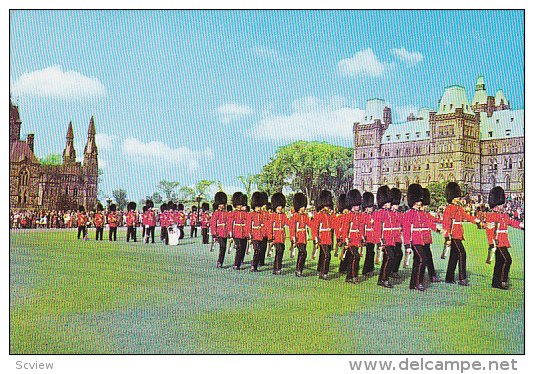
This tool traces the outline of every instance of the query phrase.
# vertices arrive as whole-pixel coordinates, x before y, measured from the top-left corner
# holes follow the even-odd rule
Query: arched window
[[[410,182],[408,177],[406,177],[405,180],[405,187],[407,190],[410,184]]]
[[[512,168],[512,164],[513,166],[512,162],[512,158],[509,159],[508,167],[511,171]]]
[[[399,188],[400,186],[400,182],[396,176],[395,181],[394,183],[396,188]]]
[[[489,183],[492,188],[496,186],[496,181],[494,176],[492,174],[491,176],[490,174]]]
[[[26,169],[22,169],[19,174],[19,186],[27,186],[29,181],[29,173],[27,169],[25,168]]]
[[[510,177],[511,176],[507,175],[505,177],[505,190],[510,191],[510,186],[511,184]]]

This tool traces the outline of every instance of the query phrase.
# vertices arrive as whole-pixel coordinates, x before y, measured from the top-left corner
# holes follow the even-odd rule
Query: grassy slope
[[[125,232],[120,232],[116,243],[75,240],[75,231],[13,232],[11,238],[11,262],[10,353],[345,353],[349,354],[442,353],[523,353],[524,302],[523,232],[511,230],[513,263],[510,276],[512,287],[508,292],[490,288],[492,268],[484,263],[487,251],[484,232],[466,225],[469,238],[466,242],[470,287],[434,283],[424,294],[408,290],[409,270],[404,270],[402,283],[390,290],[376,286],[376,277],[357,285],[346,284],[343,278],[336,278],[338,259],[332,258],[331,271],[334,278],[327,282],[318,280],[315,274],[316,261],[308,261],[307,277],[297,278],[293,275],[295,262],[286,251],[283,276],[273,276],[268,268],[253,274],[246,270],[238,272],[229,268],[215,269],[216,255],[197,240],[186,239],[179,247],[125,243]],[[435,266],[443,279],[446,262],[439,259],[441,245],[436,244],[434,250]],[[228,267],[233,261],[233,252],[225,261]]]

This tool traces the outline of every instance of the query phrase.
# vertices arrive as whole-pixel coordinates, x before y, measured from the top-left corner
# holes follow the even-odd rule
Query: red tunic
[[[172,225],[172,221],[171,217],[170,212],[166,211],[164,212],[162,212],[159,217],[160,222],[160,226],[163,228],[167,228]]]
[[[286,234],[285,230],[286,226],[289,226],[289,220],[285,213],[273,213],[271,217],[270,224],[270,230],[272,230],[271,237],[274,243],[285,243]]]
[[[345,215],[344,218],[343,229],[344,233],[345,241],[350,247],[358,247],[362,246],[364,239],[365,226],[364,225],[363,214],[360,212],[351,212]]]
[[[337,241],[341,241],[345,240],[344,225],[344,223],[346,219],[346,214],[341,213],[336,216],[334,221],[334,225],[336,238]]]
[[[198,217],[198,214],[195,212],[191,212],[189,216],[190,226],[196,226]]]
[[[423,212],[413,209],[411,209],[404,213],[403,220],[403,237],[405,245],[411,244],[412,245],[424,245],[423,234],[423,230],[426,228],[425,223],[426,222],[423,216]]]
[[[265,231],[264,224],[264,218],[266,217],[263,211],[257,212],[252,210],[248,215],[248,229],[251,234],[252,241],[253,240],[259,241],[263,240]]]
[[[444,236],[453,239],[460,240],[464,240],[464,234],[462,224],[462,222],[467,221],[475,223],[476,218],[466,213],[464,209],[460,205],[450,204],[445,208],[443,215],[443,222]]]
[[[184,226],[186,225],[187,217],[184,211],[178,211],[176,215],[177,222],[176,220],[177,227],[178,226]]]
[[[206,212],[202,212],[200,216],[201,228],[203,228],[204,229],[209,227],[209,223],[211,218],[211,215],[209,211],[204,211]]]
[[[425,229],[422,231],[423,235],[423,240],[425,244],[432,244],[432,237],[431,230],[433,231],[437,231],[436,223],[440,223],[441,222],[438,218],[427,212],[422,211],[422,214],[425,221]]]
[[[364,239],[366,243],[380,244],[380,238],[379,233],[375,230],[376,226],[375,220],[376,212],[368,213],[363,212],[361,217],[364,227]]]
[[[102,228],[104,225],[105,221],[105,217],[102,213],[98,212],[96,212],[94,217],[95,227],[100,228]]]
[[[230,224],[228,215],[230,214],[226,211],[216,210],[213,214],[210,221],[210,226],[211,234],[217,237],[221,237],[225,238],[229,236],[228,235],[229,227],[226,226]]]
[[[84,226],[86,225],[88,220],[87,216],[84,212],[80,212],[78,213],[77,214],[77,225],[80,226]]]
[[[522,224],[518,221],[510,218],[506,213],[493,211],[486,214],[486,233],[488,240],[488,244],[496,244],[496,247],[504,247],[508,248],[511,246],[509,241],[508,234],[508,226],[520,229]]]
[[[381,209],[376,211],[375,218],[375,229],[380,238],[380,242],[386,246],[394,246],[396,242],[393,232],[397,225],[396,214],[392,211],[388,209]]]
[[[236,210],[229,213],[230,231],[230,236],[238,239],[242,239],[250,237],[249,226],[247,225],[248,217],[248,212],[240,210]]]
[[[264,238],[267,238],[268,240],[272,240],[272,234],[273,232],[271,228],[271,223],[273,216],[274,213],[266,211],[263,212],[264,216]]]
[[[129,226],[136,226],[137,224],[137,213],[134,211],[129,211],[126,216],[126,225]]]
[[[316,242],[321,245],[333,245],[333,233],[335,229],[334,221],[337,217],[331,213],[327,213],[320,211],[315,214],[312,227],[313,237]]]
[[[308,237],[307,232],[307,228],[311,227],[311,221],[306,213],[300,214],[301,213],[296,213],[292,215],[292,216],[289,222],[290,239],[293,243],[298,244],[307,244]]]
[[[110,228],[114,228],[117,227],[118,221],[118,213],[116,212],[110,212],[108,215],[108,223]]]
[[[394,218],[395,225],[392,231],[392,234],[395,241],[395,243],[402,243],[402,230],[403,216],[403,212],[399,211],[393,210]]]
[[[146,225],[151,226],[156,226],[156,216],[154,211],[151,208],[147,210],[146,214],[145,212],[146,220]]]

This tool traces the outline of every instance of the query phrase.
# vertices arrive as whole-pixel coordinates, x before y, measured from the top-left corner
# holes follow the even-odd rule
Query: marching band
[[[318,251],[317,274],[320,280],[328,280],[333,249],[335,257],[339,257],[339,274],[346,274],[345,282],[355,284],[378,275],[378,285],[387,289],[394,288],[394,279],[400,279],[399,270],[404,258],[405,269],[412,262],[409,289],[423,291],[431,284],[441,281],[436,272],[432,250],[432,230],[444,236],[442,259],[448,258],[445,283],[468,286],[466,252],[464,245],[463,222],[469,222],[486,231],[489,247],[486,263],[495,262],[491,287],[505,290],[509,288],[509,273],[512,260],[509,250],[508,227],[524,229],[523,223],[504,212],[505,194],[501,187],[495,187],[489,192],[488,203],[491,212],[476,217],[468,213],[461,204],[462,191],[457,183],[449,182],[444,190],[447,205],[441,218],[430,213],[430,191],[417,184],[411,184],[406,191],[407,210],[400,210],[402,194],[398,188],[379,187],[375,196],[371,193],[353,189],[339,196],[335,212],[331,192],[323,189],[317,198],[313,215],[308,209],[308,199],[301,191],[294,195],[290,215],[286,214],[286,197],[280,192],[273,194],[269,203],[267,193],[258,191],[252,194],[249,208],[247,196],[241,192],[233,193],[230,206],[227,195],[221,191],[215,193],[212,213],[208,203],[203,203],[198,211],[196,205],[187,216],[183,204],[163,203],[157,215],[152,200],[147,200],[142,214],[136,212],[136,202],[129,202],[124,215],[127,229],[126,241],[137,241],[136,227],[142,225],[144,243],[153,242],[157,220],[161,226],[160,239],[165,245],[176,244],[184,237],[183,229],[188,219],[191,226],[191,237],[196,236],[196,226],[201,227],[202,244],[210,244],[209,236],[211,232],[211,251],[218,247],[217,268],[223,268],[226,254],[236,248],[232,269],[241,271],[246,255],[253,250],[250,272],[258,272],[274,249],[272,273],[281,276],[287,235],[290,243],[290,258],[297,256],[294,275],[302,278],[308,256],[307,247],[311,240],[313,250],[311,258],[315,259]],[[107,217],[101,204],[97,204],[93,222],[96,228],[96,240],[102,240],[106,219],[109,227],[109,241],[116,240],[118,214],[116,205],[111,203]],[[77,214],[78,236],[87,239],[88,216],[81,205]],[[428,271],[428,283],[424,283],[425,271]],[[363,256],[364,261],[360,274],[360,261]],[[379,272],[375,274],[375,264],[380,266]],[[454,276],[458,266],[458,280]]]

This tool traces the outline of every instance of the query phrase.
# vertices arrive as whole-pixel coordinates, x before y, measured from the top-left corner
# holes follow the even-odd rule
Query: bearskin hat
[[[238,206],[242,206],[246,205],[247,201],[246,197],[243,193],[238,191],[239,192],[235,192],[232,196],[232,204],[234,207]]]
[[[272,207],[275,209],[279,206],[285,207],[286,205],[286,199],[284,195],[281,193],[280,192],[273,194],[273,196],[271,198]]]
[[[376,195],[377,205],[380,209],[384,204],[388,203],[391,203],[391,199],[390,190],[388,186],[386,185],[382,185],[384,186],[379,187]]]
[[[96,211],[98,211],[99,212],[104,210],[103,205],[101,203],[97,203],[96,207]]]
[[[340,194],[337,200],[337,210],[339,213],[343,212],[343,210],[347,209],[346,200],[346,194]]]
[[[392,188],[390,191],[392,205],[400,205],[400,204],[402,197],[402,192],[397,188]]]
[[[272,206],[271,202],[267,202],[265,205],[266,207],[266,211],[272,211]]]
[[[117,208],[116,204],[111,204],[110,206],[110,210],[111,212],[115,212]]]
[[[452,203],[453,198],[461,197],[461,190],[459,186],[456,182],[449,182],[446,186],[445,192],[445,196],[448,203]]]
[[[422,187],[418,184],[410,184],[407,191],[407,198],[408,208],[412,208],[415,203],[418,202],[422,202],[423,200],[423,192]]]
[[[184,205],[183,203],[179,203],[178,205],[177,203],[176,209],[179,211],[183,211],[184,209]]]
[[[85,210],[84,206],[83,205],[79,205],[78,209],[80,212],[84,212]]]
[[[347,193],[346,200],[347,207],[350,209],[354,206],[360,206],[362,202],[362,197],[360,191],[356,189],[352,189]]]
[[[423,188],[422,191],[422,203],[424,206],[428,206],[430,205],[431,195],[430,197],[430,192],[427,188]]]
[[[257,207],[261,207],[265,205],[267,203],[267,199],[266,194],[265,194],[261,192],[257,191],[253,193],[251,197],[251,208],[254,209]]]
[[[168,207],[169,206],[165,203],[160,206],[160,211],[163,212],[167,211]]]
[[[174,205],[174,202],[171,200],[167,202],[167,206],[170,210]]]
[[[149,208],[145,205],[146,206],[143,206],[142,210],[144,214],[148,209]]]
[[[217,206],[223,204],[221,205],[226,205],[227,203],[227,196],[224,192],[220,191],[216,193],[214,197],[214,205]]]
[[[146,200],[146,204],[147,208],[153,208],[154,206],[154,205],[153,201],[149,199],[150,200]]]
[[[202,207],[201,205],[203,211],[208,211],[209,209],[209,204],[206,202],[202,203]]]
[[[369,192],[364,192],[364,193],[362,197],[362,208],[364,209],[369,207],[373,207],[374,203],[374,197],[373,193]]]
[[[501,205],[505,203],[505,193],[502,187],[498,186],[492,188],[489,194],[488,203],[489,207],[492,208]]]
[[[295,212],[298,212],[302,207],[306,208],[307,206],[307,197],[303,193],[299,192],[295,194],[293,198],[293,205]]]
[[[135,210],[137,206],[137,204],[136,203],[132,201],[127,204],[127,209],[128,211]]]
[[[197,210],[197,208],[194,204],[191,209],[193,211],[191,212],[196,212]]]
[[[321,210],[325,207],[329,207],[333,210],[333,200],[331,192],[327,190],[322,190],[319,195],[319,196],[317,200],[317,210]]]
[[[233,209],[232,205],[228,204],[227,207],[227,211],[229,212],[233,211]]]

